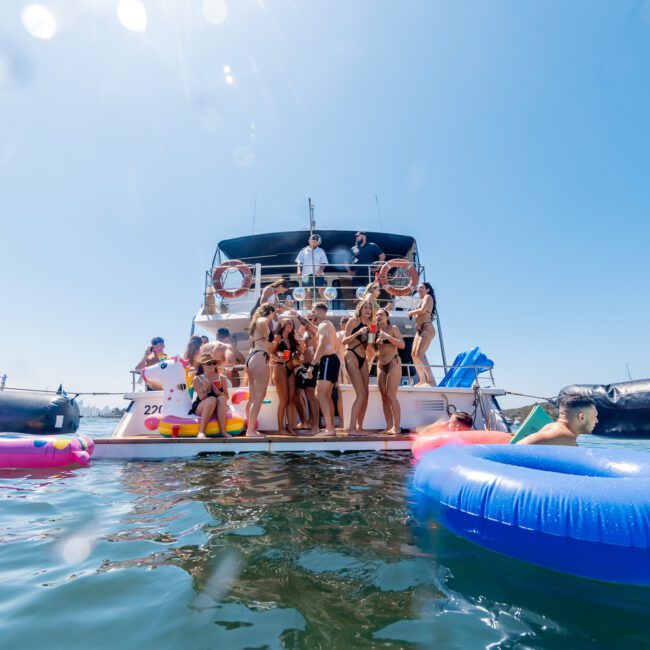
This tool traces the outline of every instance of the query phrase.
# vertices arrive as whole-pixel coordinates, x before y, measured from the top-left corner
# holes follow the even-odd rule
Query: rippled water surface
[[[401,648],[405,647],[462,648],[649,647],[650,639],[646,623],[650,600],[644,592],[568,578],[484,552],[412,517],[406,485],[412,467],[408,453],[343,455],[311,454],[216,456],[187,461],[135,462],[98,461],[88,468],[43,473],[1,471],[0,480],[3,495],[0,524],[0,611],[2,648]],[[82,431],[95,436],[107,435],[114,422],[85,420]],[[648,442],[609,441],[589,437],[582,444],[628,445],[649,450]]]

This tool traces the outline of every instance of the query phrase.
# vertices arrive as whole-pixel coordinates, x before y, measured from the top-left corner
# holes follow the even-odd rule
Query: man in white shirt
[[[297,265],[297,273],[298,279],[306,290],[306,294],[305,309],[311,309],[312,303],[312,289],[318,287],[320,297],[323,298],[323,294],[325,286],[324,270],[328,262],[325,252],[319,247],[320,239],[319,235],[313,234],[309,237],[307,246],[300,251],[295,261]]]

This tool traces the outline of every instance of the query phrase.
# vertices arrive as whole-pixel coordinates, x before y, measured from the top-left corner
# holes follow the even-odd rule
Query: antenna
[[[310,229],[310,234],[313,234],[314,229],[316,228],[316,224],[314,214],[314,209],[315,207],[310,197],[308,200],[309,209]]]
[[[257,197],[257,193],[256,192],[254,199],[254,208],[253,212],[252,229],[252,235],[254,235],[255,226],[256,214]]]
[[[629,382],[630,381],[632,381],[632,379],[629,368],[629,364],[627,362],[626,365],[625,363]]]
[[[382,218],[379,206],[378,196],[379,195],[375,194],[375,198],[377,211],[380,227],[380,232],[383,232],[383,227]]]

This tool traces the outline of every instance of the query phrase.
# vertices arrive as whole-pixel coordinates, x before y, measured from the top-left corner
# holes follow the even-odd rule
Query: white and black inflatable
[[[68,397],[61,387],[56,394],[40,392],[18,392],[10,389],[0,390],[0,433],[21,433],[42,435],[53,434],[66,434],[75,433],[79,427],[80,417],[79,407],[74,398]]]
[[[650,379],[644,379],[635,381],[616,383],[605,385],[573,385],[563,388],[560,392],[559,397],[577,394],[587,396],[592,399],[598,411],[598,423],[593,433],[596,435],[630,437],[650,437]]]

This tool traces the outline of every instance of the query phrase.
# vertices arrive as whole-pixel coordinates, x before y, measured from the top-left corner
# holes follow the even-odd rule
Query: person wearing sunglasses
[[[222,436],[231,437],[226,430],[228,392],[226,379],[219,374],[217,364],[211,354],[203,352],[199,358],[199,367],[193,383],[194,392],[196,396],[188,415],[198,415],[201,419],[197,438],[205,438],[205,431],[208,423],[215,413],[217,418]]]
[[[151,343],[146,349],[142,358],[135,367],[135,371],[140,371],[146,368],[157,364],[165,356],[164,353],[165,343],[163,337],[153,337]],[[154,381],[145,381],[146,390],[162,390],[162,385]]]

